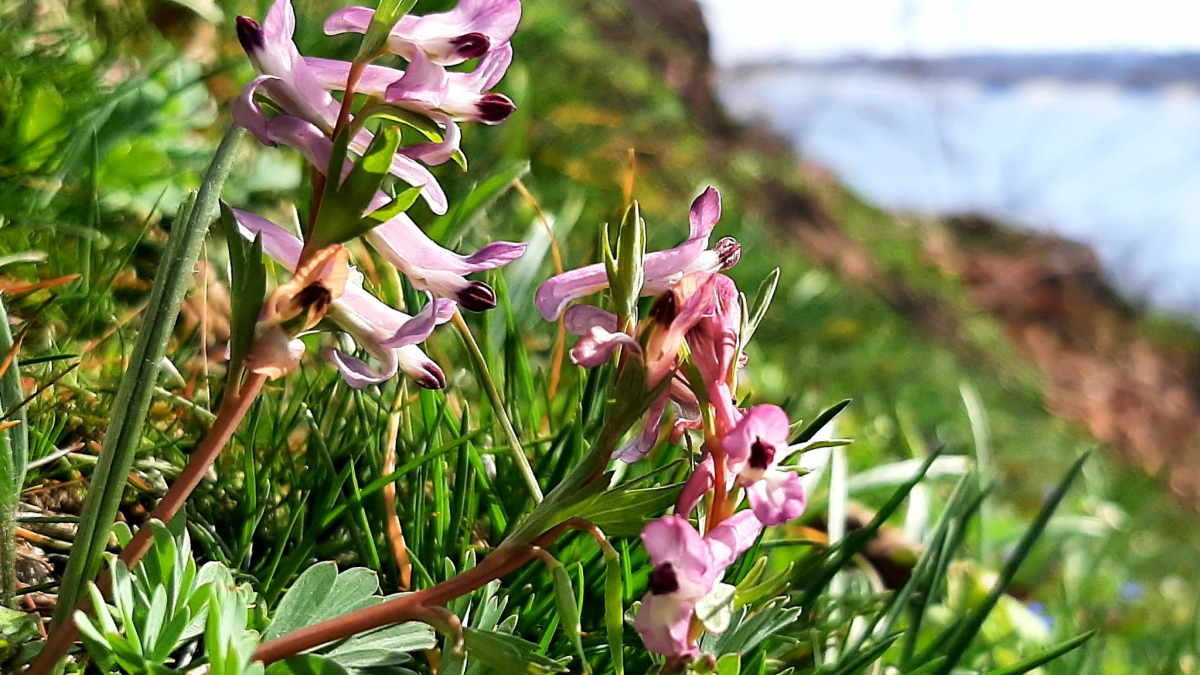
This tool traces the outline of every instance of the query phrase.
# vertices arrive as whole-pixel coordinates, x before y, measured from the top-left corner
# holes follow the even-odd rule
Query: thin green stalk
[[[12,354],[12,358],[0,381],[0,416],[12,411],[17,425],[0,432],[0,600],[6,606],[12,606],[16,592],[16,569],[15,532],[17,508],[28,461],[28,432],[25,408],[21,404],[23,397],[20,385],[19,366],[4,304],[0,301],[0,355]]]
[[[181,209],[172,232],[157,272],[141,330],[113,406],[111,419],[80,520],[71,556],[62,583],[52,625],[57,627],[68,619],[82,598],[87,582],[95,578],[102,564],[102,555],[119,508],[126,481],[136,452],[163,358],[184,297],[192,282],[192,275],[209,226],[217,214],[219,194],[232,166],[236,146],[244,132],[234,125],[224,136],[194,198]]]
[[[494,411],[508,440],[509,450],[535,502],[540,504],[545,497],[509,418],[502,398],[489,371],[483,354],[460,313],[456,312],[453,320],[467,348]]]

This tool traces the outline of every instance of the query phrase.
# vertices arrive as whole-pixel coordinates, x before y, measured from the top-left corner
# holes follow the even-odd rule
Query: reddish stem
[[[265,383],[267,376],[251,373],[239,391],[223,400],[217,418],[191,457],[186,467],[153,511],[150,517],[168,524],[189,497],[230,439]],[[27,671],[25,675],[49,675],[77,638],[79,631],[74,619],[64,622],[51,632],[42,651]],[[130,568],[146,553],[152,542],[153,531],[148,525],[141,528],[118,557]],[[104,592],[108,589],[108,574],[102,574],[98,584]],[[91,602],[85,597],[78,607],[84,611],[91,610]]]
[[[540,536],[530,544],[518,547],[502,544],[476,567],[432,587],[309,626],[265,642],[256,651],[254,658],[266,664],[285,659],[305,651],[373,629],[426,616],[430,608],[446,604],[516,570],[534,557],[536,549],[546,546],[567,530],[584,528],[591,524],[572,519],[558,525]]]

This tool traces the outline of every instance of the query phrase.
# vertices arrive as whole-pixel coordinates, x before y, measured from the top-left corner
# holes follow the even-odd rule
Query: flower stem
[[[544,497],[532,468],[509,418],[502,398],[488,369],[484,356],[460,312],[456,311],[452,319],[467,348],[494,411],[507,438],[510,453],[517,464],[518,468],[535,503],[541,503]]]
[[[238,392],[228,396],[223,400],[216,420],[192,455],[186,467],[153,511],[150,517],[168,524],[202,479],[234,433],[266,381],[266,375],[250,374]],[[48,675],[78,636],[78,628],[73,620],[66,620],[51,632],[41,653],[25,675]],[[128,567],[135,565],[151,546],[153,536],[151,527],[143,526],[118,557]],[[85,599],[78,607],[86,611],[91,603]],[[101,587],[108,586],[105,575],[100,582]]]
[[[423,590],[408,594],[291,632],[263,643],[255,653],[254,659],[268,665],[322,645],[384,626],[427,616],[430,608],[443,605],[514,571],[534,558],[536,549],[545,547],[569,529],[586,529],[588,522],[572,519],[558,525],[544,533],[531,543],[523,545],[504,542],[475,567],[457,576]]]
[[[387,538],[399,570],[400,577],[399,590],[406,591],[411,587],[412,564],[408,554],[402,527],[396,508],[396,489],[394,481],[389,481],[382,489],[385,510]],[[404,389],[399,388],[392,409],[388,416],[386,440],[383,468],[383,475],[389,475],[395,471],[399,433],[403,400],[405,396]]]

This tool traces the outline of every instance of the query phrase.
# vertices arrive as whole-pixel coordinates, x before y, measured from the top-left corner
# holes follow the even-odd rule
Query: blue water
[[[1097,83],[1032,81],[992,88],[968,80],[928,79],[861,69],[830,71],[808,68],[781,68],[722,73],[718,90],[731,115],[743,121],[764,123],[791,139],[804,159],[826,167],[870,201],[888,209],[935,215],[968,212],[988,214],[1016,225],[1053,233],[1092,245],[1120,289],[1157,307],[1200,315],[1200,93],[1194,84],[1135,90]]]

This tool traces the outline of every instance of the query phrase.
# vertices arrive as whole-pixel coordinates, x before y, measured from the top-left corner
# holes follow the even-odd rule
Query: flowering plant
[[[501,124],[517,110],[513,100],[497,91],[515,56],[510,42],[522,16],[519,0],[461,0],[450,11],[412,15],[416,0],[383,0],[377,8],[338,9],[323,23],[326,35],[362,34],[355,58],[344,61],[302,55],[294,41],[297,20],[291,0],[275,0],[263,18],[237,17],[236,36],[256,74],[231,104],[233,120],[263,146],[292,148],[308,163],[312,198],[287,225],[227,204],[219,209],[229,253],[230,331],[225,391],[210,429],[147,522],[136,534],[117,528],[122,553],[97,577],[110,523],[95,526],[103,543],[72,555],[55,623],[29,673],[52,673],[78,636],[101,669],[154,673],[194,670],[180,650],[203,643],[208,673],[407,672],[419,652],[432,672],[560,672],[572,658],[581,670],[640,671],[720,673],[769,668],[763,643],[843,610],[817,605],[824,588],[860,553],[936,461],[936,453],[902,481],[896,496],[853,536],[835,537],[833,518],[800,572],[765,573],[773,559],[756,551],[777,532],[799,531],[815,482],[805,477],[847,442],[831,436],[840,405],[802,426],[780,405],[755,401],[743,382],[749,344],[770,303],[777,275],[751,303],[730,275],[743,251],[734,237],[713,238],[722,216],[721,193],[709,186],[692,202],[687,239],[671,249],[647,252],[649,232],[636,201],[601,241],[602,262],[558,272],[532,295],[537,312],[577,338],[568,351],[581,394],[564,396],[566,413],[538,416],[505,399],[519,376],[501,386],[462,312],[511,311],[499,271],[523,257],[527,243],[494,241],[471,252],[451,250],[409,212],[420,200],[436,216],[453,207],[432,167],[466,164],[462,126]],[[304,377],[314,344],[349,393],[310,418],[305,461],[337,475],[337,485],[299,550],[274,552],[270,579],[282,565],[281,583],[236,586],[233,558],[197,569],[179,512],[272,382]],[[374,490],[381,493],[399,595],[380,597],[380,581],[368,571],[310,564],[331,521],[361,505]],[[858,673],[897,643],[903,603],[931,584],[928,572],[963,540],[948,517],[938,543],[884,608],[846,633],[836,656],[795,658],[822,672]],[[424,345],[446,323],[453,323],[503,441],[482,455],[473,444],[491,424],[472,429],[468,401],[450,391],[454,363]],[[454,479],[434,470],[403,487],[422,508],[413,509],[444,537],[414,556],[397,513],[397,481],[413,469],[396,466],[396,447],[419,437],[424,444],[414,467],[456,452]],[[329,450],[340,415],[372,416],[385,437],[370,486],[359,486],[354,463],[339,468]],[[899,664],[921,672],[950,673],[998,599],[990,591],[979,609],[945,633],[953,658],[917,650],[916,628]],[[513,634],[518,615],[501,619],[524,579],[529,589],[523,612],[545,617],[550,594],[569,657]],[[552,581],[534,589],[528,562],[541,562]],[[404,410],[409,382],[418,388],[419,422]],[[366,537],[362,556],[381,568],[375,537]],[[964,490],[952,502],[969,520],[971,494]],[[483,519],[475,484],[489,492],[491,512]],[[604,574],[603,590],[589,592],[584,575]],[[465,541],[461,557],[442,556],[458,538]],[[284,270],[270,285],[267,260]],[[458,432],[453,442],[438,448],[443,432]],[[1070,482],[1048,501],[1047,517]],[[626,643],[627,627],[642,647]]]

